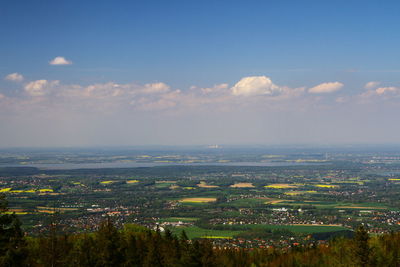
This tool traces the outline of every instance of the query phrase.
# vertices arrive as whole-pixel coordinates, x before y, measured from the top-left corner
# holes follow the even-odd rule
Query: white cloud
[[[2,99],[6,97],[4,95],[0,93],[0,99]]]
[[[62,93],[65,96],[75,97],[92,98],[96,98],[98,99],[103,98],[118,97],[123,96],[128,97],[132,97],[140,95],[147,95],[149,98],[153,95],[161,95],[170,92],[170,86],[166,84],[161,82],[155,83],[150,83],[142,85],[138,84],[120,84],[112,82],[97,84],[93,84],[85,87],[78,85],[70,86],[66,86]]]
[[[366,83],[364,87],[366,89],[372,89],[377,87],[377,86],[381,83],[376,81],[372,81],[367,83]]]
[[[203,94],[211,94],[216,93],[223,92],[230,86],[226,83],[221,83],[223,84],[217,84],[212,87],[208,88],[202,88],[200,89]],[[197,87],[193,86],[192,89],[198,89]]]
[[[159,93],[163,93],[168,92],[170,88],[167,84],[160,82],[156,83],[152,83],[146,84],[145,83],[144,88],[141,89],[141,92],[147,94]]]
[[[323,83],[309,89],[308,92],[311,93],[332,93],[341,89],[344,85],[343,83],[337,82],[330,82],[326,83]]]
[[[56,57],[48,63],[51,65],[71,65],[72,63],[72,61],[70,61],[64,58],[64,57],[59,56],[57,57]]]
[[[377,95],[383,95],[391,93],[396,93],[398,92],[398,88],[394,87],[379,87],[381,88],[377,88],[375,91]]]
[[[10,81],[19,82],[23,81],[24,78],[23,75],[22,75],[18,73],[10,73],[12,74],[8,74],[5,78],[5,79]]]
[[[55,80],[56,81],[40,80],[35,80],[37,81],[28,82],[30,83],[26,84],[24,88],[27,93],[32,96],[41,96],[45,95],[51,90],[53,86],[55,86],[59,85],[59,81]]]
[[[272,83],[271,79],[265,76],[253,76],[251,77],[247,77],[243,78],[238,82],[231,88],[232,94],[236,96],[245,96],[266,95],[272,95],[276,93],[280,93],[282,91],[280,87]]]
[[[119,84],[112,82],[107,82],[109,83],[100,84],[96,84],[90,85],[86,87],[83,89],[78,86],[74,89],[70,90],[72,92],[68,95],[77,96],[88,97],[97,98],[101,98],[114,97],[119,96],[125,93],[126,89],[126,87],[128,86]]]
[[[384,99],[388,99],[394,97],[398,97],[400,94],[400,88],[391,86],[389,87],[381,87],[377,88],[374,90],[372,89],[365,92],[359,95],[362,99],[370,99],[373,97],[381,97]]]

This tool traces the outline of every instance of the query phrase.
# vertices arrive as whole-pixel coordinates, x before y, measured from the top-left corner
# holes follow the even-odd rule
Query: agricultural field
[[[0,193],[6,197],[9,204],[8,214],[14,213],[20,217],[26,232],[39,235],[46,232],[51,223],[56,222],[62,231],[86,232],[95,230],[93,226],[110,217],[120,227],[128,223],[141,225],[151,229],[168,229],[179,235],[183,229],[189,238],[208,238],[221,242],[238,242],[244,239],[255,246],[269,243],[279,247],[288,240],[299,242],[326,239],[339,235],[350,235],[359,224],[367,225],[374,235],[400,230],[400,159],[387,165],[386,161],[397,159],[392,155],[385,161],[386,154],[363,153],[331,153],[329,161],[325,161],[325,153],[257,153],[210,153],[186,152],[184,153],[148,152],[133,154],[125,157],[113,155],[112,159],[130,158],[147,164],[159,164],[163,161],[185,164],[190,161],[190,165],[162,165],[128,168],[71,168],[59,169],[28,167],[0,167]],[[40,156],[32,154],[29,159],[33,162]],[[63,161],[67,161],[75,155],[69,154]],[[102,155],[99,159],[104,160],[108,156]],[[60,154],[57,162],[62,162]],[[85,161],[83,153],[80,160]],[[96,159],[96,153],[90,159]]]
[[[194,226],[189,226],[191,227],[175,228],[171,228],[172,232],[177,235],[179,236],[183,230],[186,234],[190,239],[201,238],[216,238],[227,239],[231,239],[235,236],[241,233],[242,231],[219,230],[204,229]]]

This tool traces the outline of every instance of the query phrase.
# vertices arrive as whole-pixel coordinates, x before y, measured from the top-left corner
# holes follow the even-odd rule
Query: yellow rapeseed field
[[[318,184],[314,185],[314,186],[322,188],[337,188],[340,186],[336,185],[324,184]]]
[[[280,189],[292,188],[296,188],[299,186],[292,184],[270,184],[272,185],[267,185],[263,187],[269,188]]]
[[[102,181],[99,183],[104,184],[110,184],[114,182],[115,181]]]

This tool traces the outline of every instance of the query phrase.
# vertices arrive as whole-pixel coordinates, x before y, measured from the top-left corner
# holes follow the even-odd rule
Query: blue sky
[[[0,146],[111,145],[161,144],[254,143],[343,143],[364,142],[383,143],[400,141],[393,133],[400,129],[392,124],[398,112],[397,99],[400,94],[400,45],[400,5],[399,1],[1,1],[0,6],[0,74],[2,78],[0,82]],[[286,133],[293,125],[298,131],[298,135]],[[62,57],[61,64],[48,64],[57,57]],[[326,131],[341,128],[341,132],[326,135]],[[378,127],[388,129],[384,133],[372,130]],[[349,119],[348,113],[354,114],[355,123]],[[118,129],[119,133],[111,132],[110,128]],[[53,128],[55,121],[59,130]]]

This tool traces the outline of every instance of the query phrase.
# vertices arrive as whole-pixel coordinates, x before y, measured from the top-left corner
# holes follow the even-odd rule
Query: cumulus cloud
[[[112,82],[108,82],[108,83],[99,84],[95,84],[84,87],[78,86],[68,88],[65,90],[67,94],[68,95],[72,96],[76,96],[92,98],[102,98],[115,97],[120,96],[124,94],[127,86],[125,85],[120,84]]]
[[[248,107],[273,109],[292,105],[294,97],[300,102],[308,103],[312,101],[317,101],[322,97],[316,93],[325,93],[337,91],[344,86],[339,82],[324,83],[309,89],[303,87],[293,88],[274,84],[269,77],[263,76],[242,77],[234,86],[223,83],[204,88],[193,86],[187,89],[180,90],[162,82],[144,83],[123,83],[109,82],[86,85],[78,84],[63,84],[58,81],[50,80],[39,80],[27,82],[20,91],[5,98],[18,103],[19,96],[22,101],[31,101],[36,104],[62,105],[62,103],[68,103],[77,107],[83,107],[110,112],[115,109],[142,110],[165,110],[169,109],[172,113],[177,112],[186,112],[190,110],[230,110],[234,107]],[[371,101],[375,98],[387,99],[400,96],[400,88],[394,87],[382,87],[368,90],[361,96],[366,101]],[[337,96],[334,100],[337,104],[350,102],[351,96],[344,94]],[[316,95],[305,94],[307,91]],[[25,98],[28,94],[31,98]]]
[[[371,81],[371,82],[366,83],[364,87],[366,89],[372,89],[377,87],[378,85],[379,87],[380,82],[375,81]]]
[[[156,110],[173,109],[177,111],[183,111],[187,109],[208,109],[213,107],[227,109],[233,105],[241,104],[246,105],[257,105],[257,103],[268,101],[280,102],[293,97],[298,97],[304,94],[304,88],[293,88],[283,87],[273,84],[269,78],[264,76],[257,77],[246,77],[242,79],[235,85],[231,87],[226,83],[217,84],[208,88],[195,87],[185,90],[173,89],[166,83],[160,82],[140,84],[134,83],[120,83],[112,82],[93,84],[85,86],[78,84],[62,84],[58,81],[42,80],[32,81],[24,85],[24,90],[26,94],[37,98],[32,100],[40,100],[43,105],[44,100],[50,103],[71,103],[109,110],[118,107],[134,108],[140,110]],[[263,98],[240,98],[236,96],[254,96],[259,95],[272,96],[267,99]]]
[[[337,82],[330,82],[326,83],[323,83],[309,89],[308,92],[311,93],[319,94],[320,93],[332,93],[341,89],[344,85],[343,83]]]
[[[143,93],[150,94],[159,93],[163,93],[168,92],[170,88],[171,87],[166,84],[161,82],[157,82],[159,83],[153,83],[145,84],[143,89],[142,87],[141,92]]]
[[[56,57],[48,63],[51,65],[71,65],[72,63],[72,61],[66,59],[63,57],[60,56]]]
[[[394,87],[380,87],[375,90],[376,94],[380,95],[384,95],[393,93],[397,93],[398,92],[398,88]]]
[[[22,75],[18,73],[10,73],[12,74],[8,74],[5,78],[5,80],[17,82],[20,82],[24,80],[24,79],[23,75]]]
[[[282,91],[282,89],[271,81],[271,79],[265,76],[253,76],[249,77],[245,77],[235,84],[231,89],[232,94],[236,96],[246,96],[267,95],[273,95]]]
[[[394,97],[398,97],[400,94],[400,88],[391,86],[387,87],[381,87],[374,89],[369,90],[359,95],[362,99],[370,99],[374,97],[381,97],[384,99],[389,99]]]
[[[58,85],[59,83],[59,81],[55,80],[56,81],[40,80],[35,80],[37,81],[33,81],[26,84],[24,88],[27,93],[32,96],[42,96],[47,94],[52,88],[53,87]]]

